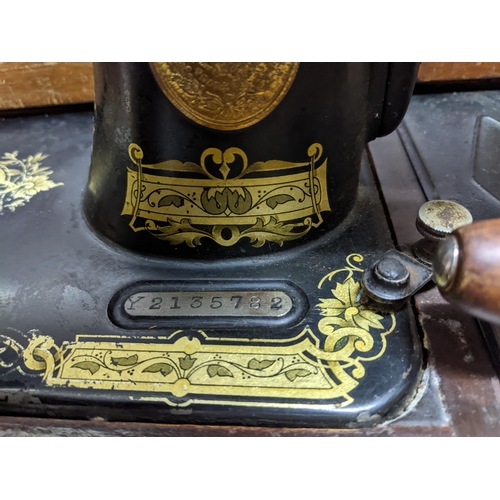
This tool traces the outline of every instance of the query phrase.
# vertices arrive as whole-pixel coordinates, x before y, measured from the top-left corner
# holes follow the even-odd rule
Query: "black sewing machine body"
[[[7,119],[0,135],[0,149],[8,153],[1,161],[12,191],[3,197],[1,260],[2,308],[0,370],[2,414],[163,422],[322,427],[369,427],[400,416],[415,397],[423,376],[422,343],[411,307],[385,315],[360,303],[361,278],[366,266],[395,245],[371,157],[363,153],[367,142],[394,129],[406,109],[416,67],[381,64],[305,64],[287,69],[294,77],[275,94],[280,98],[254,124],[202,122],[209,119],[162,90],[160,69],[140,63],[103,65],[96,69],[96,106],[91,169],[92,113],[82,113]]]

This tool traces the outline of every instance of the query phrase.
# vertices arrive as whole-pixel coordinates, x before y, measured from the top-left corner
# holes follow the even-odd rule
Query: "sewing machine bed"
[[[480,154],[491,142],[497,144],[500,92],[484,92],[471,94],[415,96],[400,130],[371,144],[363,160],[357,204],[337,230],[299,248],[263,257],[232,259],[222,263],[159,259],[137,255],[101,240],[88,226],[81,212],[81,197],[88,176],[92,130],[91,112],[4,119],[0,136],[4,182],[1,201],[0,250],[0,434],[21,432],[111,435],[222,435],[231,434],[276,435],[500,435],[500,386],[494,369],[495,331],[453,308],[429,285],[411,304],[394,314],[380,314],[358,303],[360,277],[367,266],[395,245],[405,251],[419,236],[414,227],[415,214],[423,201],[439,197],[453,199],[468,207],[476,219],[498,216],[498,200],[479,185],[496,186],[489,155]],[[174,313],[155,315],[155,310],[169,307]],[[472,162],[475,176],[465,176]]]

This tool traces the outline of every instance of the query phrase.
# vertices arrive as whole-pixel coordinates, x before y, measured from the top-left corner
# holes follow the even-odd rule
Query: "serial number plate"
[[[289,295],[281,291],[268,291],[252,291],[176,292],[141,292],[133,294],[126,299],[124,305],[125,312],[130,316],[137,317],[184,317],[200,316],[231,317],[253,317],[257,316],[272,317],[279,317],[285,315],[291,311],[293,304]]]

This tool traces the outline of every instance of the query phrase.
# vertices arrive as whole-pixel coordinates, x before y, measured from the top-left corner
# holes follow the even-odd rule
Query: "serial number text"
[[[129,316],[138,317],[177,317],[184,316],[188,317],[197,316],[236,317],[253,317],[257,316],[276,317],[284,316],[291,311],[293,303],[289,295],[281,291],[226,291],[196,292],[138,292],[127,298],[124,304],[125,311]]]

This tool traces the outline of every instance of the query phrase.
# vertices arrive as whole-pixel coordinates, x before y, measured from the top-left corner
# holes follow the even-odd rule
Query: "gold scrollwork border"
[[[322,212],[331,210],[328,199],[327,182],[327,158],[322,158],[323,146],[318,143],[311,144],[307,150],[308,162],[292,162],[277,160],[259,161],[249,165],[246,152],[234,146],[223,151],[217,148],[208,148],[202,152],[199,164],[172,160],[150,165],[143,163],[144,153],[139,145],[131,143],[128,149],[129,157],[137,169],[128,169],[125,201],[121,215],[131,216],[129,226],[136,232],[147,230],[154,237],[174,245],[183,243],[191,247],[202,245],[205,238],[223,246],[231,246],[247,237],[256,249],[268,242],[280,244],[300,238],[323,223]],[[197,174],[200,178],[178,178],[177,173]],[[208,157],[218,168],[211,172],[206,163]],[[233,176],[229,175],[233,169],[239,170],[237,158],[242,170]],[[257,174],[273,174],[272,177],[253,177]]]
[[[124,336],[105,340],[96,336],[78,335],[74,341],[57,346],[52,338],[34,331],[28,346],[24,348],[10,337],[0,336],[0,371],[17,368],[21,372],[39,373],[45,386],[85,389],[123,391],[135,394],[132,399],[163,401],[169,405],[185,407],[195,403],[299,408],[342,407],[351,404],[355,400],[350,394],[366,375],[365,364],[381,357],[386,350],[387,336],[395,329],[396,321],[394,314],[382,316],[366,308],[360,301],[360,281],[355,279],[355,275],[364,271],[358,265],[364,258],[358,254],[352,254],[346,258],[346,266],[328,273],[318,284],[318,289],[330,288],[331,296],[321,299],[317,305],[320,315],[316,330],[307,326],[294,338],[240,340],[232,338],[211,338],[202,330],[190,333],[179,330],[165,337],[148,337],[137,343]],[[2,360],[2,354],[11,349],[23,362],[17,367]]]

